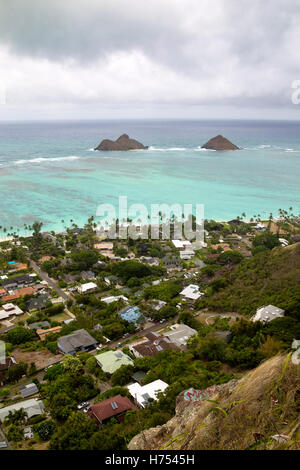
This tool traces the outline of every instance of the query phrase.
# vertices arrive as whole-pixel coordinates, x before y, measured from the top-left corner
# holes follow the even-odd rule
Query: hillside
[[[243,260],[237,267],[225,274],[222,280],[225,287],[214,293],[211,297],[206,297],[198,303],[197,307],[201,308],[206,307],[214,310],[235,312],[253,315],[258,307],[264,305],[273,304],[286,310],[286,314],[296,317],[300,311],[300,243],[295,244],[284,248],[275,248],[271,251],[267,251],[258,254],[252,258]]]
[[[207,450],[278,449],[300,449],[300,420],[299,416],[300,406],[300,381],[299,368],[292,364],[289,356],[278,355],[263,363],[239,380],[233,380],[217,387],[217,391],[208,398],[196,402],[186,401],[183,392],[177,396],[176,415],[164,425],[149,429],[134,437],[128,445],[128,449],[132,450],[177,449]],[[270,436],[285,435],[278,440]]]

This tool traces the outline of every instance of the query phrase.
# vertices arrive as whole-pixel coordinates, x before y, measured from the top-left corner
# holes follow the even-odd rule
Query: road
[[[230,318],[233,320],[234,320],[243,316],[239,314],[229,313],[225,314],[219,313],[217,313],[199,312],[195,314],[195,317],[202,317],[206,324],[209,325],[211,324],[211,320],[213,320],[213,318],[218,317],[222,319],[225,318]]]
[[[42,270],[33,260],[30,260],[30,265],[43,280],[47,282],[50,287],[54,290],[66,301],[70,299],[69,295],[63,290],[59,287],[57,283],[47,275],[47,273]]]

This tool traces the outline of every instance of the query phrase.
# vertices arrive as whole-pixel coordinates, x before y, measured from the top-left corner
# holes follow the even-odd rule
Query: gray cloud
[[[1,75],[8,85],[10,103],[46,103],[103,103],[114,106],[118,103],[149,103],[208,104],[267,107],[290,107],[290,88],[292,81],[300,77],[300,5],[298,0],[232,0],[133,0],[126,2],[122,0],[53,0],[46,2],[39,0],[0,0],[0,59]]]

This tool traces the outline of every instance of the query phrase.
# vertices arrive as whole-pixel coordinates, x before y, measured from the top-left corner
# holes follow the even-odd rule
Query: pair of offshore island
[[[130,138],[127,134],[123,134],[115,141],[107,139],[102,140],[102,142],[93,150],[106,151],[118,151],[141,150],[145,150],[149,148],[146,146],[134,139]],[[221,151],[228,150],[240,150],[237,146],[221,135],[219,135],[209,140],[200,148],[211,150]]]

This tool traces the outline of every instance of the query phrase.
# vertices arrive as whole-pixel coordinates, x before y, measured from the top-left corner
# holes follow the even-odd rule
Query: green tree
[[[36,432],[39,438],[44,441],[48,441],[56,430],[56,423],[52,420],[48,420],[40,424],[34,426],[34,432]]]
[[[64,425],[62,425],[56,433],[52,437],[50,443],[50,450],[90,450],[90,439],[93,434],[97,431],[97,426],[96,422],[86,415],[82,413],[77,412],[73,412],[69,417]]]
[[[11,343],[15,345],[21,344],[26,342],[34,338],[34,334],[32,331],[21,326],[17,326],[17,327],[7,332],[7,340]]]
[[[80,359],[77,358],[70,355],[65,355],[63,358],[62,362],[62,366],[64,370],[73,376],[77,376],[83,372],[83,366],[80,360]]]

